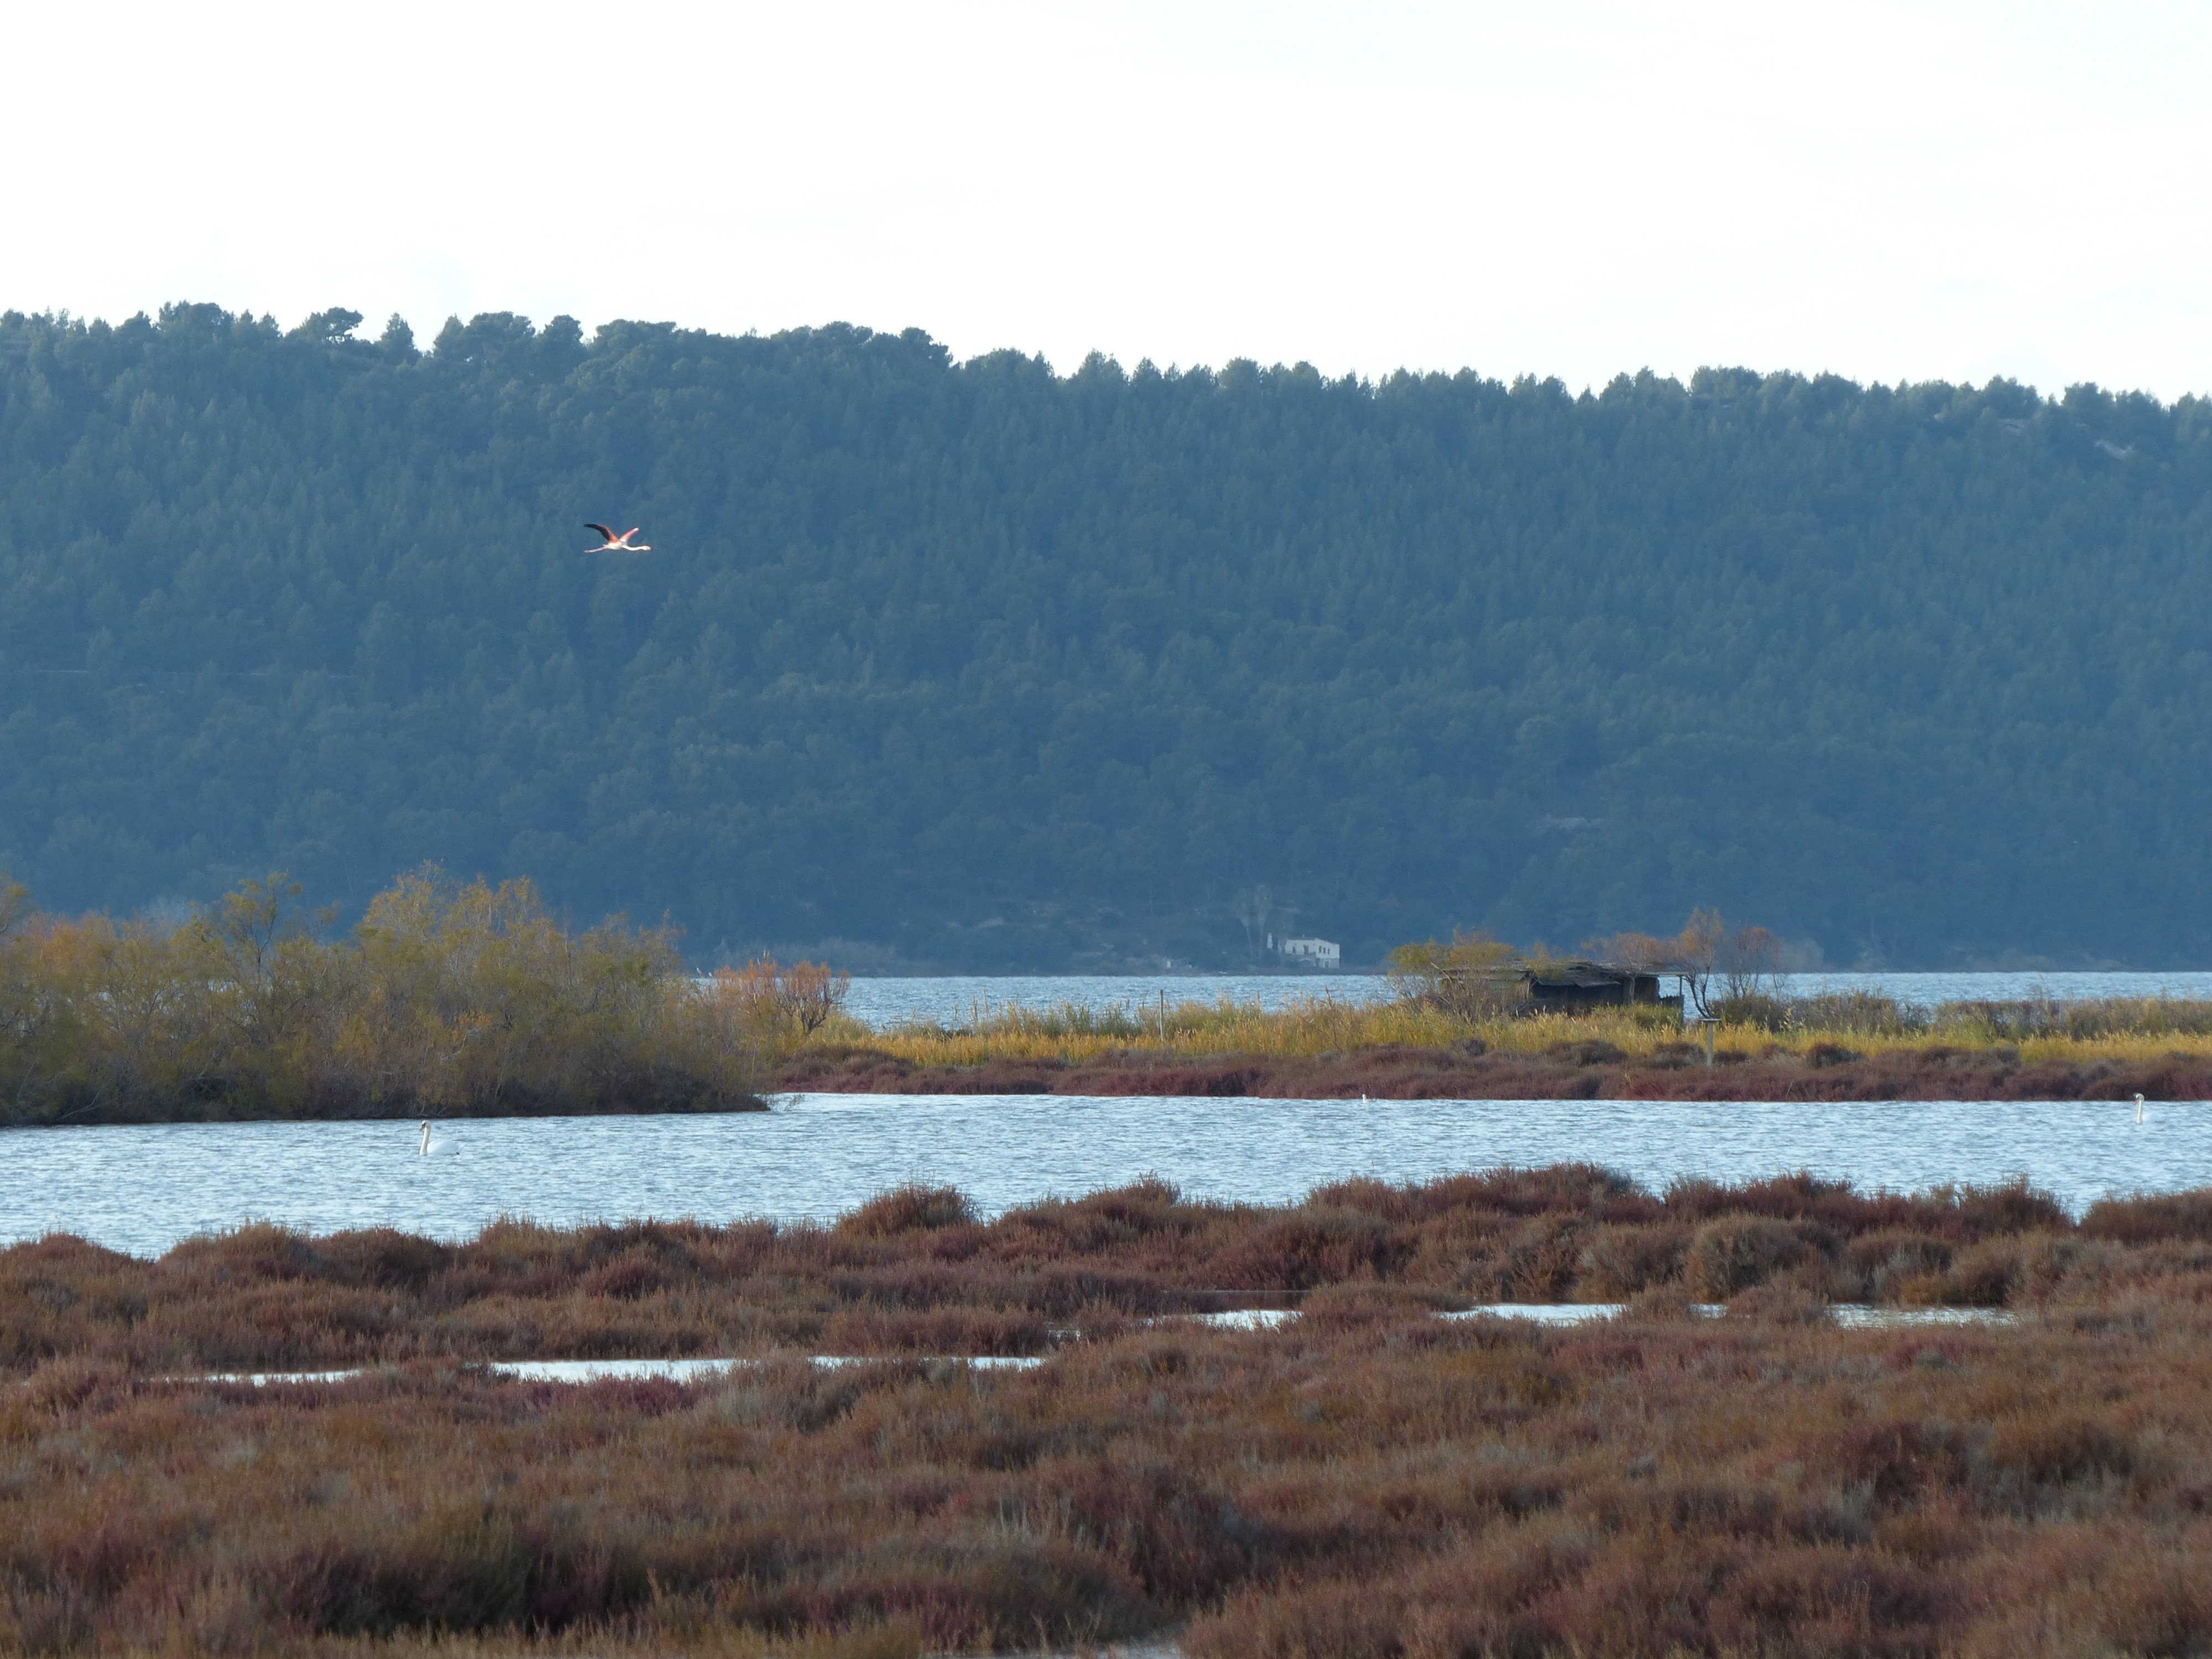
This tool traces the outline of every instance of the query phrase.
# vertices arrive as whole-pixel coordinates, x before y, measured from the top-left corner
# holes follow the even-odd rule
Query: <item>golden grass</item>
[[[1192,1001],[1171,1005],[1164,1012],[1112,1009],[1102,1013],[1070,1004],[1040,1010],[1018,1006],[981,1010],[961,1026],[908,1025],[876,1033],[847,1018],[823,1030],[811,1045],[833,1054],[865,1048],[923,1066],[970,1066],[1000,1059],[1083,1060],[1107,1057],[1138,1047],[1165,1054],[1199,1056],[1230,1052],[1277,1055],[1312,1055],[1388,1045],[1442,1047],[1471,1034],[1467,1024],[1427,1006],[1403,1001],[1366,1006],[1319,996],[1278,1013],[1227,1000],[1211,1004]]]
[[[1569,1014],[1500,1015],[1470,1021],[1413,999],[1361,1005],[1321,995],[1275,1012],[1229,1000],[1098,1012],[1074,1006],[980,1008],[957,1026],[911,1024],[876,1032],[846,1017],[834,1020],[810,1039],[788,1042],[784,1054],[881,1054],[916,1066],[976,1066],[995,1061],[1079,1063],[1109,1060],[1134,1051],[1194,1060],[1226,1054],[1319,1059],[1382,1048],[1447,1048],[1474,1040],[1492,1053],[1541,1056],[1570,1044],[1606,1042],[1629,1060],[1673,1056],[1696,1035],[1660,1009],[1598,1009]],[[1935,1049],[2006,1055],[2026,1063],[2142,1064],[2176,1056],[2212,1060],[2212,1030],[2176,1029],[2160,1012],[2174,1006],[2154,1001],[2099,1005],[2110,1028],[2081,1036],[2062,1030],[2026,1034],[1970,1007],[1939,1011],[1920,1025],[1888,1030],[1793,1024],[1774,1030],[1747,1024],[1723,1024],[1714,1032],[1716,1055],[1740,1060],[1788,1056],[1802,1060],[1826,1044],[1867,1057],[1924,1054]]]

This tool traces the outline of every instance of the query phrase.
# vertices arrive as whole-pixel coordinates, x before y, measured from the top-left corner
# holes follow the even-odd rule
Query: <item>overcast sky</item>
[[[327,306],[405,316],[426,342],[449,313],[647,318],[739,333],[836,320],[927,330],[962,356],[1013,346],[1071,369],[1090,350],[1185,365],[1242,356],[1376,374],[1401,366],[1559,375],[1577,389],[1644,366],[1682,376],[1705,362],[1840,372],[1862,380],[1988,378],[2212,393],[2212,6],[2140,4],[1482,4],[678,5],[47,5],[10,12],[2,307],[117,318],[185,298],[297,319]]]

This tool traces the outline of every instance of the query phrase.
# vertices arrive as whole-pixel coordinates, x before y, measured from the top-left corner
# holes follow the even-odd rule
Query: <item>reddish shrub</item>
[[[1583,1223],[1573,1214],[1547,1214],[1528,1218],[1512,1231],[1503,1249],[1492,1260],[1488,1273],[1474,1287],[1488,1300],[1551,1303],[1566,1300],[1574,1289],[1581,1261]]]
[[[2054,1196],[2030,1186],[2024,1176],[2013,1182],[1986,1187],[1967,1185],[1955,1188],[1954,1205],[1969,1239],[2039,1231],[2061,1231],[2069,1229],[2072,1219]]]
[[[1723,1302],[1807,1261],[1813,1253],[1799,1228],[1757,1214],[1725,1216],[1698,1228],[1686,1256],[1686,1280],[1691,1293],[1708,1302]]]
[[[1733,1317],[1783,1325],[1816,1325],[1828,1322],[1832,1313],[1830,1299],[1817,1285],[1806,1284],[1801,1273],[1765,1280],[1729,1298],[1726,1310]]]
[[[1685,1225],[1601,1226],[1585,1236],[1577,1262],[1575,1293],[1580,1299],[1597,1301],[1625,1300],[1680,1275],[1692,1231]]]
[[[264,1222],[249,1222],[234,1229],[185,1239],[171,1251],[169,1259],[179,1267],[222,1282],[294,1279],[314,1275],[327,1266],[311,1237],[304,1231]]]
[[[1723,1648],[1747,1652],[1787,1652],[1863,1656],[1932,1656],[1943,1651],[1946,1624],[1958,1598],[1956,1589],[1912,1565],[1828,1545],[1780,1550],[1747,1565],[1714,1600],[1710,1614],[1710,1636]]]
[[[1218,1279],[1223,1286],[1262,1291],[1297,1291],[1364,1273],[1387,1277],[1411,1255],[1412,1241],[1373,1216],[1310,1206],[1261,1221],[1218,1258]]]
[[[1543,1051],[1547,1058],[1564,1064],[1578,1067],[1617,1065],[1626,1058],[1625,1052],[1602,1038],[1566,1039],[1552,1044]]]
[[[1309,1205],[1370,1216],[1396,1225],[1413,1222],[1434,1212],[1423,1200],[1429,1195],[1425,1186],[1392,1183],[1371,1177],[1357,1177],[1315,1187],[1304,1200]]]
[[[1990,1466],[2039,1486],[2060,1486],[2076,1481],[2129,1474],[2136,1465],[2132,1441],[2110,1424],[2077,1411],[2014,1417],[2000,1425],[1989,1445],[1987,1457]]]
[[[836,1231],[861,1237],[890,1237],[909,1232],[970,1224],[976,1219],[972,1205],[957,1188],[908,1183],[878,1194],[837,1220]]]
[[[1953,1262],[1947,1283],[1951,1291],[1939,1299],[1965,1306],[2002,1307],[2008,1301],[2025,1277],[2025,1248],[2021,1238],[1996,1238],[1981,1242],[1959,1253]]]
[[[665,1287],[670,1277],[659,1262],[644,1250],[632,1249],[581,1275],[577,1286],[586,1295],[634,1299]]]
[[[318,1253],[331,1274],[352,1285],[418,1291],[451,1266],[455,1254],[453,1248],[429,1238],[385,1227],[333,1233],[318,1241]]]
[[[1844,1249],[1843,1258],[1860,1283],[1862,1294],[1877,1301],[1897,1300],[1900,1286],[1910,1281],[1944,1273],[1950,1267],[1954,1253],[1951,1243],[1933,1235],[1908,1229],[1884,1229],[1852,1238]]]
[[[1620,1221],[1652,1219],[1660,1212],[1658,1205],[1623,1173],[1601,1166],[1579,1162],[1534,1167],[1504,1166],[1477,1174],[1443,1178],[1419,1188],[1419,1207],[1432,1216],[1455,1208],[1492,1211],[1519,1216],[1559,1212],[1577,1212],[1597,1219]]]
[[[2201,1189],[2170,1194],[2136,1194],[2126,1198],[2109,1197],[2091,1204],[2079,1228],[2084,1236],[2132,1245],[2171,1239],[2212,1243],[2212,1189]]]

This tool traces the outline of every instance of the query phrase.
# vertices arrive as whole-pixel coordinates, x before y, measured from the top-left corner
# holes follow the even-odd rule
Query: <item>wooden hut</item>
[[[1641,1004],[1680,1007],[1680,994],[1663,998],[1660,993],[1661,975],[1654,970],[1583,960],[1522,963],[1516,970],[1528,988],[1531,1003],[1538,1009],[1571,1010],[1610,1005]]]

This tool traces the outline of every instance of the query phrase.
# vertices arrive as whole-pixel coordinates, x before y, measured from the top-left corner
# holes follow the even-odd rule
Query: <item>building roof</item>
[[[1580,960],[1519,963],[1512,969],[1532,984],[1590,988],[1614,986],[1637,979],[1656,979],[1665,970],[1649,967],[1635,967]]]

